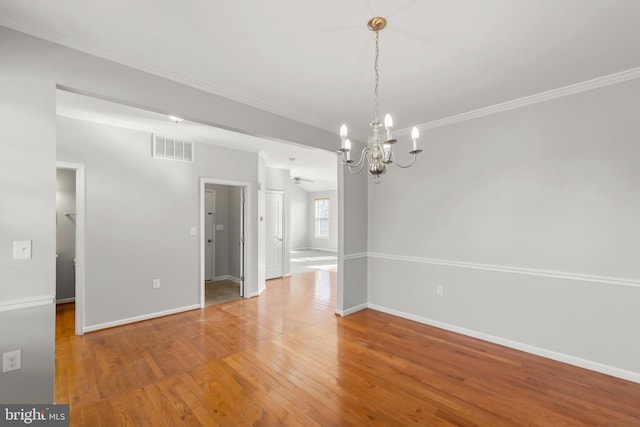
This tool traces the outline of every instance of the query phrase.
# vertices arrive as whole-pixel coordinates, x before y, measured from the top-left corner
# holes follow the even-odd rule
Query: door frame
[[[236,187],[240,187],[241,191],[241,239],[245,243],[240,245],[240,272],[241,276],[240,291],[240,296],[246,298],[251,296],[246,288],[247,282],[246,266],[251,264],[251,251],[246,250],[247,246],[251,247],[254,243],[251,236],[248,232],[248,228],[246,224],[247,213],[244,209],[248,209],[247,204],[243,202],[247,194],[250,194],[251,184],[248,182],[224,180],[213,178],[200,177],[199,194],[200,203],[199,216],[200,259],[199,264],[200,271],[199,275],[200,305],[202,310],[205,306],[205,246],[206,242],[205,229],[205,184],[215,184]]]
[[[75,170],[76,192],[76,198],[75,251],[76,264],[75,269],[75,335],[84,335],[85,319],[85,303],[84,299],[85,281],[85,175],[85,165],[79,163],[56,161],[56,169]]]
[[[216,265],[215,261],[217,240],[216,237],[216,191],[211,189],[206,189],[205,185],[205,197],[207,193],[212,193],[213,203],[213,222],[212,226],[213,238],[213,243],[211,251],[212,272],[211,277],[212,281],[215,277],[215,269]],[[206,232],[206,214],[205,216],[205,224],[202,232]],[[203,206],[206,210],[206,205],[204,202]],[[206,243],[205,245],[205,256],[206,258]],[[206,272],[206,260],[205,258],[205,270]],[[205,235],[205,244],[207,239]],[[205,274],[205,281],[207,278]]]

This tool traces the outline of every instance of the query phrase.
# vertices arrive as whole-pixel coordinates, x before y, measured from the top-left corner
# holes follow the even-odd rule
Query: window
[[[330,238],[330,202],[329,198],[315,198],[315,238],[323,238],[327,239]]]

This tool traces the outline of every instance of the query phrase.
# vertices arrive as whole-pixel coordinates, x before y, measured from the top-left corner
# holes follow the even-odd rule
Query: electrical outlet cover
[[[9,352],[3,353],[3,373],[9,372],[15,370],[21,369],[21,350],[16,350]]]

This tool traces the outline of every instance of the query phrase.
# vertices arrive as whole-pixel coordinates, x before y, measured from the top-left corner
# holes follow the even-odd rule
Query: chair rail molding
[[[634,287],[640,288],[640,280],[635,279],[593,275],[569,272],[564,272],[548,270],[515,267],[487,264],[428,258],[378,253],[368,253],[367,256],[373,258],[425,264],[472,269],[491,271],[532,276],[562,279],[611,285]]]
[[[41,306],[52,304],[55,302],[55,296],[46,294],[48,295],[40,295],[29,297],[20,298],[5,300],[0,301],[0,312],[4,312],[17,310]]]

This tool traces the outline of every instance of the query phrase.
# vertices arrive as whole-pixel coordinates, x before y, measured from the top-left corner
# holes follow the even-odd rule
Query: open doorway
[[[201,179],[201,270],[202,276],[201,307],[232,301],[244,297],[244,215],[246,186],[238,183],[232,184],[211,179]]]
[[[85,197],[84,180],[84,165],[75,163],[57,162],[56,217],[56,302],[62,311],[67,311],[73,317],[75,334],[84,335],[84,201]]]
[[[290,270],[292,275],[328,270],[337,270],[338,226],[338,191],[330,188],[322,191],[307,191],[301,185],[292,184],[289,191],[291,223],[300,225],[291,227]]]

